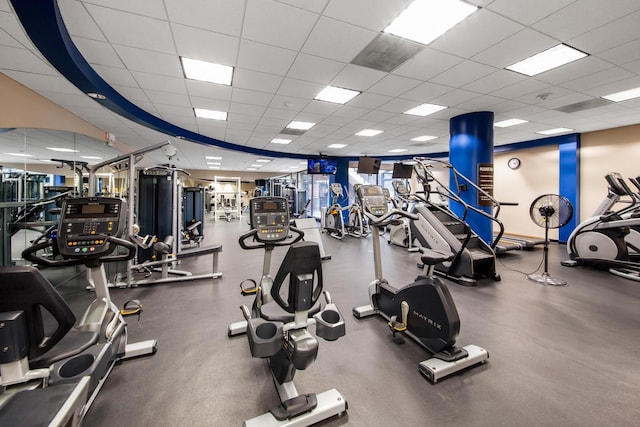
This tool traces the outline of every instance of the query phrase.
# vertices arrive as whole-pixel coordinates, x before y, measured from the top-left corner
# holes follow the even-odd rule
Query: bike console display
[[[257,197],[250,200],[250,220],[251,228],[257,231],[255,236],[258,241],[265,242],[275,242],[283,240],[288,237],[289,229],[289,215],[287,199],[280,197]]]
[[[382,187],[377,185],[362,185],[357,189],[359,198],[362,202],[364,208],[365,208],[372,214],[376,216],[382,216],[388,212],[388,205]]]
[[[100,197],[80,198],[68,199],[63,202],[61,216],[57,233],[58,248],[62,255],[69,258],[94,257],[109,254],[115,249],[115,245],[110,245],[108,241],[109,236],[117,237],[121,236],[124,230],[125,223],[126,205],[121,199]]]

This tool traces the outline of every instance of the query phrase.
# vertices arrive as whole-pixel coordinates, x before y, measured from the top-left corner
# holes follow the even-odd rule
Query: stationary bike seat
[[[438,250],[426,248],[421,248],[421,260],[424,265],[435,265],[445,261],[451,260],[454,256],[454,254]]]

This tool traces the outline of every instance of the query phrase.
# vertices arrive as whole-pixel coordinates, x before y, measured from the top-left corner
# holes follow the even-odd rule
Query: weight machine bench
[[[156,261],[146,261],[142,263],[133,265],[128,268],[130,273],[125,282],[119,282],[114,286],[121,287],[133,287],[141,285],[175,282],[188,281],[213,278],[214,279],[222,277],[222,273],[219,270],[219,253],[222,252],[222,244],[211,245],[186,249],[176,254],[172,253],[173,245],[173,236],[168,236],[164,242],[158,242],[154,245],[154,249],[161,254],[161,259]],[[195,275],[190,272],[173,268],[173,264],[180,260],[205,255],[212,255],[212,272],[203,274]],[[158,278],[148,277],[144,279],[136,280],[131,277],[133,272],[145,270],[151,272],[158,272],[162,275]]]

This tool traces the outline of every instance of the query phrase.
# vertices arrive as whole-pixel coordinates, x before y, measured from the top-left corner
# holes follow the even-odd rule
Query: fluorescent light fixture
[[[368,137],[377,135],[383,132],[384,131],[379,130],[369,129],[365,129],[355,134],[357,136],[368,136]]]
[[[220,166],[210,166],[207,168],[212,169],[220,169]]]
[[[233,73],[233,67],[209,62],[181,57],[182,66],[186,78],[191,79],[215,83],[227,85],[231,85]]]
[[[615,102],[619,102],[635,98],[640,97],[640,87],[635,88],[603,96],[602,98]]]
[[[254,168],[248,167],[250,168],[246,168],[247,171],[255,171],[258,169]]]
[[[271,162],[271,159],[257,159],[256,162],[261,163],[267,163]]]
[[[506,69],[530,76],[534,76],[543,72],[550,70],[582,58],[588,56],[587,54],[564,44],[560,44],[516,63],[510,66],[506,67]]]
[[[449,107],[432,104],[425,103],[404,112],[404,114],[415,115],[424,117],[447,108]]]
[[[278,144],[288,144],[292,142],[293,141],[289,139],[275,138],[271,140],[271,143]]]
[[[565,128],[561,127],[559,128],[550,129],[546,130],[537,132],[536,133],[544,135],[551,135],[568,132],[573,131],[573,129]]]
[[[32,154],[20,153],[4,153],[4,154],[13,156],[22,157],[33,157],[33,155]]]
[[[330,86],[326,86],[320,93],[318,93],[314,99],[324,101],[341,104],[345,104],[356,96],[360,94],[361,92],[353,90]]]
[[[435,136],[434,136],[425,135],[414,138],[412,138],[411,141],[422,142],[424,142],[432,140],[438,138]]]
[[[463,20],[478,9],[478,7],[458,0],[416,0],[407,7],[388,27],[384,29],[384,33],[389,33],[427,45]]]
[[[80,156],[81,158],[89,160],[97,160],[102,159],[102,157],[94,156]]]
[[[219,162],[207,162],[208,165],[216,166],[220,166],[222,164]]]
[[[295,121],[291,121],[286,127],[286,128],[302,130],[308,130],[313,127],[316,123],[309,122]]]
[[[218,156],[205,156],[206,159],[215,160],[222,160],[222,157]]]
[[[497,127],[503,128],[513,126],[524,123],[525,123],[529,122],[527,120],[517,119],[509,119],[494,123],[494,126]]]
[[[333,148],[337,149],[346,147],[348,145],[346,144],[335,143],[327,146],[327,148]]]
[[[225,112],[218,111],[199,108],[193,108],[196,117],[201,118],[217,120],[221,120],[223,121],[227,119],[227,113]]]
[[[393,149],[388,151],[388,152],[393,153],[398,153],[408,151],[408,149],[405,149],[399,148],[397,149]]]
[[[251,167],[259,168],[263,166],[262,164],[252,164]]]
[[[46,147],[46,149],[58,152],[65,152],[72,153],[79,152],[79,150],[72,149],[68,148],[54,147]]]

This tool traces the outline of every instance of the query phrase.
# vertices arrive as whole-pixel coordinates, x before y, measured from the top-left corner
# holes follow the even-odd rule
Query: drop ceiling
[[[162,0],[58,0],[60,12],[70,38],[93,70],[124,98],[154,117],[192,133],[249,149],[282,152],[301,157],[322,154],[334,156],[390,156],[391,148],[405,148],[403,155],[442,153],[448,150],[449,118],[473,111],[494,111],[496,121],[518,118],[529,122],[508,128],[494,128],[495,146],[543,138],[537,131],[560,127],[586,132],[640,123],[640,98],[618,103],[598,102],[603,95],[640,86],[640,2],[633,0],[604,1],[600,0],[472,0],[480,10],[388,72],[351,63],[411,1],[407,0]],[[136,150],[169,139],[178,147],[177,166],[189,169],[208,169],[205,156],[222,156],[221,169],[244,171],[259,158],[274,158],[259,170],[273,172],[302,169],[300,159],[287,159],[223,150],[212,145],[181,140],[120,116],[87,96],[49,64],[27,36],[8,0],[0,0],[0,71],[98,127],[114,134]],[[562,42],[590,55],[585,58],[530,78],[503,68]],[[180,64],[181,56],[235,66],[231,87],[185,79]],[[313,99],[327,84],[363,92],[343,106]],[[402,113],[425,102],[450,107],[425,118]],[[282,130],[292,120],[318,123],[303,135],[282,135]],[[193,107],[229,112],[226,122],[195,118]],[[364,128],[384,131],[375,137],[354,136]],[[438,137],[420,144],[410,139],[424,135]],[[271,144],[273,138],[293,139],[289,145]],[[332,144],[347,144],[343,149],[327,148]]]

